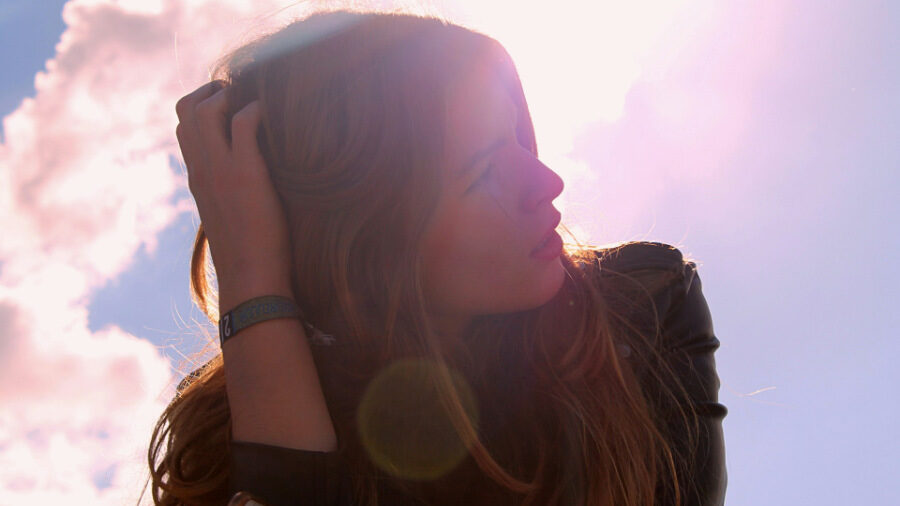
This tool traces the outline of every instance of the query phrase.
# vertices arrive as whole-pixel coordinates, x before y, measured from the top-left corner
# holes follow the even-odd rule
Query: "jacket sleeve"
[[[249,442],[232,441],[230,455],[229,496],[249,495],[266,506],[284,506],[301,504],[305,506],[334,506],[346,504],[348,491],[344,472],[338,451],[324,452],[300,450]]]
[[[684,262],[682,278],[675,285],[671,303],[663,321],[661,352],[682,381],[696,408],[700,423],[695,460],[689,464],[689,475],[694,479],[694,488],[685,491],[687,501],[683,504],[711,505],[723,505],[727,480],[722,422],[727,413],[725,406],[718,402],[719,378],[716,371],[714,354],[720,343],[714,332],[710,311],[701,289],[701,282],[694,262]]]
[[[330,452],[307,451],[257,443],[231,440],[229,444],[228,506],[243,506],[249,499],[264,506],[276,506],[301,504],[305,506],[343,506],[351,504],[352,488],[346,468],[338,451]],[[212,359],[183,378],[177,388],[178,395],[201,375],[205,368],[213,364]]]
[[[680,463],[680,470],[691,483],[682,483],[682,504],[689,506],[716,506],[724,504],[727,477],[722,422],[727,413],[726,407],[718,402],[719,378],[716,371],[714,353],[721,343],[715,334],[711,316],[695,263],[684,259],[680,250],[662,243],[636,242],[605,252],[600,256],[608,259],[604,267],[636,278],[652,295],[660,327],[659,339],[655,343],[659,355],[682,382],[691,403],[695,406],[699,421],[699,433],[693,447],[689,447],[687,434],[678,433],[677,410],[670,405],[662,404],[662,414],[672,427],[672,443],[681,455],[695,455],[690,461]],[[671,491],[660,491],[659,504],[674,504]]]

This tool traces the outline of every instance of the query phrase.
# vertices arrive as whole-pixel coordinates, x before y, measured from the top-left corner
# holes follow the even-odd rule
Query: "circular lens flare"
[[[361,441],[373,463],[391,475],[409,480],[433,480],[446,474],[459,464],[467,454],[467,449],[440,401],[435,383],[437,365],[428,359],[399,359],[383,369],[370,383],[364,393],[357,412],[357,424]],[[477,430],[478,422],[477,403],[466,379],[457,371],[450,369],[450,377],[467,415]]]

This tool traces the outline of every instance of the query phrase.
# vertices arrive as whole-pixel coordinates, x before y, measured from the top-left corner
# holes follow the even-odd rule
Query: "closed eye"
[[[472,190],[480,184],[484,180],[489,176],[495,166],[492,162],[476,181],[473,182],[471,186],[467,189],[466,194]]]

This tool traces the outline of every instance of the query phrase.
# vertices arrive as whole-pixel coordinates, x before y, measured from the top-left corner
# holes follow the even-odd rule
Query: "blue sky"
[[[721,347],[717,354],[721,400],[730,410],[724,423],[729,476],[727,505],[900,504],[900,486],[896,485],[898,396],[900,349],[897,339],[900,236],[897,232],[900,190],[900,3],[868,1],[823,3],[797,0],[763,8],[747,2],[683,2],[648,40],[632,64],[615,67],[613,57],[643,43],[632,39],[609,52],[579,45],[570,50],[609,72],[581,76],[585,68],[569,68],[571,82],[622,82],[621,90],[603,89],[595,117],[578,110],[565,117],[567,104],[550,99],[536,76],[550,64],[531,54],[513,29],[484,21],[517,61],[535,117],[539,143],[546,137],[548,165],[560,168],[567,185],[559,203],[564,217],[582,236],[603,243],[633,238],[670,242],[697,259]],[[72,329],[79,347],[114,342],[117,355],[82,354],[85,361],[103,365],[132,355],[140,377],[122,389],[141,385],[148,414],[165,401],[162,388],[176,379],[181,354],[197,350],[197,313],[188,298],[188,263],[196,222],[174,160],[174,99],[203,81],[203,67],[220,47],[203,47],[184,30],[179,37],[180,68],[151,97],[148,134],[159,153],[145,162],[161,185],[117,201],[110,210],[137,201],[134,221],[115,226],[116,234],[101,235],[102,249],[78,249],[94,240],[87,225],[84,242],[66,242],[45,230],[70,217],[54,207],[29,206],[21,183],[61,174],[58,164],[87,181],[98,177],[77,154],[66,153],[57,165],[25,164],[22,154],[52,152],[52,142],[32,151],[23,121],[10,128],[0,152],[0,183],[13,182],[14,191],[0,194],[0,217],[11,234],[0,251],[0,309],[18,317],[18,323],[0,326],[0,348],[23,364],[80,364],[78,351],[60,352],[60,360],[39,345],[56,329]],[[0,473],[0,503],[37,498],[55,486],[40,464],[64,432],[42,415],[54,403],[65,418],[64,392],[55,386],[35,390],[30,402],[14,395],[26,390],[21,376],[0,375],[0,401],[35,427],[0,417],[0,466],[31,451],[34,466]],[[35,97],[34,76],[56,52],[54,47],[66,27],[59,14],[64,1],[12,2],[0,2],[0,117],[19,111],[23,97]],[[20,118],[38,118],[58,109],[66,119],[60,86],[76,91],[104,60],[98,58],[52,71],[71,80],[48,80],[33,109],[20,108]],[[64,433],[72,463],[83,466],[77,452],[104,449],[103,441],[114,441],[117,459],[140,445],[141,432],[127,432],[114,420],[85,419],[85,431],[98,426],[108,434],[83,443]],[[90,459],[91,500],[114,503],[132,484],[115,472],[120,461]],[[31,281],[22,273],[37,268],[24,257],[63,262],[51,279],[74,279],[71,290]],[[89,32],[73,30],[72,47],[131,47],[112,36],[96,41]],[[26,318],[34,300],[46,300],[47,316],[67,315],[56,328]],[[132,18],[166,34],[167,11],[153,7]],[[70,24],[91,26],[103,17],[73,14]],[[562,26],[580,6],[563,2],[559,7]],[[161,51],[152,62],[170,67],[172,52]],[[20,447],[12,435],[29,433],[28,444]],[[96,265],[97,251],[114,251]],[[206,13],[210,27],[222,19]],[[74,375],[90,385],[93,375]],[[140,210],[167,207],[166,214]],[[56,123],[33,121],[48,130]]]
[[[192,247],[197,221],[195,216],[184,214],[159,234],[160,254],[148,255],[145,249],[138,250],[133,266],[92,293],[89,308],[89,326],[93,331],[113,322],[133,334],[162,346],[183,335],[185,326],[191,325],[191,318],[202,320],[200,313],[193,309],[187,289],[188,269],[187,263]],[[55,56],[55,47],[65,26],[61,14],[65,0],[44,0],[37,2],[2,0],[0,4],[0,44],[0,68],[5,69],[0,80],[0,116],[4,116],[17,108],[24,97],[34,95],[34,74],[44,69],[45,61]]]
[[[34,74],[43,68],[44,61],[54,56],[54,47],[64,27],[60,12],[64,1],[56,0],[48,0],[41,3],[5,0],[0,5],[0,22],[4,28],[0,35],[0,47],[4,48],[2,55],[2,63],[4,70],[3,85],[0,89],[0,110],[5,114],[16,108],[23,97],[34,93],[33,82]]]

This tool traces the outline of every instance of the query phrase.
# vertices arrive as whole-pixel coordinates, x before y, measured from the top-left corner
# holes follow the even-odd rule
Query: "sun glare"
[[[546,2],[527,1],[515,2],[487,2],[476,0],[460,0],[459,5],[463,23],[485,32],[500,41],[513,57],[520,74],[535,124],[542,154],[555,156],[567,153],[571,148],[574,135],[584,125],[600,120],[613,121],[621,115],[627,91],[640,74],[642,57],[650,49],[685,2],[652,0],[629,2],[604,2],[566,1],[554,2],[551,10]]]
[[[541,160],[561,176],[568,187],[596,184],[601,176],[600,169],[571,156],[577,139],[590,126],[601,122],[612,123],[622,118],[627,93],[642,75],[648,59],[669,61],[683,41],[684,36],[671,29],[688,11],[697,12],[706,0],[680,0],[676,1],[648,0],[627,2],[561,0],[552,4],[532,0],[512,2],[502,1],[458,0],[455,6],[454,21],[481,31],[497,39],[511,55],[519,73],[534,123]],[[563,214],[566,223],[579,240],[595,240],[599,234],[592,234],[582,221],[589,215],[594,223],[601,218],[594,202],[568,201],[567,191],[554,204]],[[664,40],[666,48],[659,47]],[[591,209],[579,209],[589,205]]]

